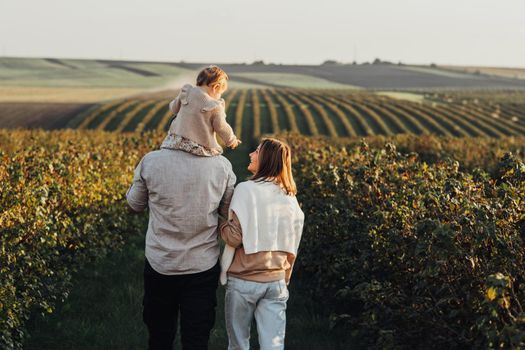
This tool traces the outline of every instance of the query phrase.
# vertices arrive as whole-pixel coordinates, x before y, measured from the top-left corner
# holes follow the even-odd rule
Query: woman
[[[288,296],[287,286],[289,282],[303,228],[304,215],[298,204],[296,197],[296,189],[291,170],[291,154],[289,146],[276,139],[264,139],[254,152],[250,153],[251,161],[247,169],[254,175],[250,180],[239,184],[236,188],[231,202],[228,220],[220,226],[221,238],[230,246],[236,248],[231,261],[222,260],[223,272],[227,272],[227,279],[225,303],[225,315],[230,349],[249,349],[250,327],[254,316],[256,320],[260,349],[284,349],[286,317],[285,313]]]

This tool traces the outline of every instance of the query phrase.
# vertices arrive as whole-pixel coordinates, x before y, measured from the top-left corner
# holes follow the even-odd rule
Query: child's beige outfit
[[[167,135],[160,148],[179,149],[200,156],[213,156],[222,154],[223,150],[221,146],[217,143],[216,134],[221,138],[226,146],[232,145],[237,139],[230,125],[226,122],[225,103],[223,99],[214,99],[201,89],[186,83],[182,88],[180,94],[169,105],[171,111],[177,115],[171,124]]]

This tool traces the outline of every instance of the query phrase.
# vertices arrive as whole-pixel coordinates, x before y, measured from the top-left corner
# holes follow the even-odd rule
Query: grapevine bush
[[[153,147],[158,140],[149,136],[143,138],[98,132],[61,131],[57,132],[0,130],[0,328],[0,349],[20,349],[25,334],[24,323],[33,312],[52,313],[56,303],[67,296],[72,274],[87,262],[122,246],[127,235],[137,233],[142,226],[138,223],[141,217],[129,215],[124,198],[125,192],[130,183],[134,166],[143,154]]]
[[[521,305],[525,299],[524,222],[524,167],[520,159],[525,149],[524,138],[484,139],[464,139],[406,136],[367,138],[368,145],[360,143],[359,139],[338,139],[310,138],[286,134],[294,150],[294,165],[300,200],[307,218],[296,274],[298,278],[307,281],[311,291],[333,314],[334,326],[349,327],[365,346],[381,348],[465,348],[523,347],[525,319]],[[0,130],[0,349],[20,349],[25,335],[24,323],[33,313],[52,313],[56,304],[68,295],[72,274],[88,262],[122,246],[127,235],[142,233],[143,216],[128,215],[124,197],[136,164],[141,156],[159,145],[165,133],[109,133],[98,131],[45,131]],[[504,154],[511,149],[516,156]]]
[[[363,139],[373,148],[381,148],[387,143],[393,143],[401,153],[417,153],[419,160],[430,164],[450,158],[459,161],[460,171],[471,172],[478,168],[485,170],[491,174],[495,174],[500,160],[506,153],[511,152],[519,159],[525,159],[525,137],[481,138],[446,137],[433,135],[422,136],[407,134],[401,134],[392,136],[368,136],[364,138],[359,137],[326,139],[326,137],[310,137],[306,139],[299,137],[302,143],[311,142],[313,147],[327,144],[338,147],[352,148],[360,144]],[[285,138],[293,134],[281,134]]]
[[[347,145],[322,139],[310,139],[299,136],[285,135],[294,150],[294,170],[299,191],[298,198],[307,217],[295,275],[308,283],[308,289],[332,314],[333,326],[346,327],[366,348],[389,349],[460,349],[469,348],[492,349],[525,347],[525,241],[525,164],[510,154],[503,155],[492,176],[482,170],[474,169],[469,173],[460,171],[460,163],[448,157],[437,159],[431,164],[422,161],[416,153],[402,154],[392,142],[377,148],[364,143]]]

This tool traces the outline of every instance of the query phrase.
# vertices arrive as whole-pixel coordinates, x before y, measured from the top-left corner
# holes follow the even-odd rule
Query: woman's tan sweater
[[[242,229],[238,218],[233,211],[231,219],[220,225],[220,233],[223,240],[229,245],[236,248],[233,261],[227,272],[229,276],[257,282],[270,282],[285,279],[286,283],[289,283],[290,278],[295,260],[295,256],[289,253],[280,251],[267,251],[250,254],[246,254],[242,245]]]
[[[207,148],[222,150],[216,139],[216,132],[228,147],[237,139],[231,127],[226,121],[225,104],[223,99],[213,99],[208,94],[198,87],[194,87],[189,84],[187,84],[182,87],[180,94],[170,104],[171,111],[177,115],[170,126],[169,133],[173,135],[179,135],[195,142]]]

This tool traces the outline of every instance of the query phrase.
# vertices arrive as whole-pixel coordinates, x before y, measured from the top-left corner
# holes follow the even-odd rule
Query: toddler
[[[227,89],[228,76],[221,68],[212,65],[202,70],[197,76],[196,87],[189,84],[184,85],[179,94],[169,105],[170,110],[176,115],[171,124],[167,135],[160,148],[179,149],[200,156],[215,156],[223,153],[222,147],[217,143],[216,134],[221,138],[226,146],[235,149],[241,142],[235,135],[230,125],[226,122],[225,103],[221,96]]]

